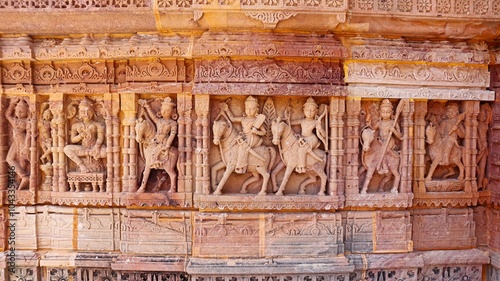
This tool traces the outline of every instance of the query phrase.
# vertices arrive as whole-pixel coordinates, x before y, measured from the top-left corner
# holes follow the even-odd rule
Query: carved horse
[[[222,161],[220,161],[213,166],[211,170],[212,180],[212,185],[213,187],[217,186],[213,194],[218,195],[222,194],[222,190],[230,175],[235,171],[238,151],[238,147],[237,144],[240,137],[231,124],[225,121],[220,120],[213,123],[213,142],[220,147]],[[270,177],[270,172],[276,159],[276,151],[273,147],[260,146],[252,148],[257,154],[261,156],[264,160],[258,158],[251,154],[249,154],[247,171],[253,175],[244,181],[241,188],[240,193],[245,194],[248,186],[259,179],[259,175],[262,175],[263,181],[261,190],[257,195],[266,195],[266,191]],[[217,171],[226,168],[222,177],[218,184],[216,182]]]
[[[443,138],[434,125],[431,122],[426,129],[426,141],[428,144],[428,148],[429,156],[431,160],[431,164],[425,181],[431,181],[436,168],[439,165],[445,166],[448,171],[443,177],[443,180],[450,176],[455,174],[454,167],[458,167],[459,171],[459,175],[458,180],[463,180],[464,176],[464,166],[461,161],[462,157],[462,150],[454,144],[453,148],[451,150],[449,158],[449,163],[442,163],[443,156],[443,149],[447,140]]]
[[[271,128],[273,137],[273,144],[278,145],[283,161],[276,166],[272,173],[272,177],[273,191],[276,191],[277,186],[276,177],[278,173],[286,167],[283,179],[276,194],[281,196],[292,173],[298,165],[298,158],[296,153],[300,149],[299,136],[294,134],[290,125],[283,121],[276,120],[272,122]],[[312,152],[324,160],[319,161],[311,157],[306,158],[306,173],[309,177],[299,185],[299,194],[305,194],[305,189],[307,185],[316,181],[318,175],[320,178],[320,189],[317,195],[325,195],[326,184],[328,176],[324,171],[327,163],[327,154],[322,150],[314,148]]]
[[[381,157],[385,157],[388,165],[389,171],[382,176],[384,176],[379,185],[377,191],[383,192],[385,186],[393,174],[394,176],[394,184],[390,191],[392,193],[397,193],[401,177],[400,173],[399,173],[400,157],[393,154],[390,150],[385,151],[385,155],[383,155],[383,143],[376,139],[375,135],[376,135],[375,131],[368,126],[361,131],[362,157],[362,162],[363,166],[359,171],[359,175],[366,172],[361,194],[366,194],[370,182],[376,170]]]
[[[170,147],[167,153],[160,152],[162,148],[156,142],[154,138],[156,133],[156,128],[153,122],[147,118],[146,119],[140,118],[136,122],[135,128],[136,136],[136,140],[139,144],[141,157],[145,162],[143,173],[143,176],[140,187],[137,192],[144,192],[148,181],[151,170],[156,168],[163,169],[168,175],[170,179],[170,187],[169,192],[175,192],[176,190],[177,175],[175,169],[177,162],[179,153],[177,148],[173,147]],[[154,189],[158,189],[166,179],[165,177],[161,177],[158,183]],[[153,154],[157,154],[157,158],[158,162],[153,163]]]

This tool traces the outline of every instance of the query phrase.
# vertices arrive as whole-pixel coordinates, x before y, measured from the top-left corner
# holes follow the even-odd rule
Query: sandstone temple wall
[[[500,0],[426,0],[230,1],[58,1],[54,0],[0,1],[0,93],[0,280],[165,281],[341,281],[500,280],[500,101],[496,94],[500,87],[498,35]]]

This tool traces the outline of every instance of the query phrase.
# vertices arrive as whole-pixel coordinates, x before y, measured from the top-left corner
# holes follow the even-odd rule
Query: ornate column
[[[179,148],[179,163],[178,188],[177,192],[182,193],[187,193],[191,191],[192,174],[191,167],[191,122],[192,98],[190,94],[185,93],[177,95],[177,107],[179,115],[178,124],[178,134],[177,132]]]
[[[477,139],[477,116],[479,112],[479,101],[464,101],[463,103],[465,111],[465,118],[464,122],[465,128],[465,137],[464,141],[465,149],[465,155],[463,155],[463,160],[465,168],[465,192],[472,192],[474,197],[473,201],[476,202],[478,194],[477,191],[476,170],[477,164],[476,159],[477,151],[476,147]]]
[[[347,112],[346,131],[347,133],[345,137],[346,141],[345,154],[345,163],[344,161],[345,168],[346,196],[359,194],[359,183],[358,168],[360,167],[359,158],[359,136],[360,126],[359,113],[361,109],[361,99],[357,98],[346,98],[346,104]]]
[[[202,194],[207,195],[211,193],[210,186],[210,175],[208,154],[210,141],[209,138],[209,95],[195,95],[195,109],[197,118],[196,123],[196,149],[195,153],[196,185],[195,194]]]
[[[425,193],[425,157],[426,153],[425,144],[425,127],[426,125],[425,116],[427,112],[427,101],[423,100],[415,101],[415,111],[414,134],[414,150],[413,173],[413,192],[416,194]]]
[[[64,95],[61,93],[50,94],[49,101],[53,116],[54,128],[52,132],[52,136],[54,145],[52,149],[54,163],[53,164],[53,181],[54,185],[52,191],[59,192],[67,191],[66,170],[66,156],[64,153],[64,148],[66,144],[66,134],[65,127],[66,121],[64,111]]]
[[[400,173],[401,171],[400,193],[411,193],[412,191],[411,187],[412,181],[413,150],[413,122],[414,104],[413,100],[409,100],[411,101],[407,101],[407,106],[403,107],[402,118],[402,127],[404,128],[402,131],[403,137],[401,146],[402,146],[400,162],[401,166]]]
[[[329,149],[330,157],[329,186],[329,194],[339,198],[339,204],[343,205],[345,194],[345,189],[343,177],[344,173],[344,123],[343,119],[346,109],[345,98],[332,97],[330,100],[330,145]]]
[[[138,152],[135,137],[135,128],[137,105],[137,98],[135,93],[130,93],[121,93],[121,109],[123,113],[123,154],[123,174],[122,178],[123,186],[123,191],[128,192],[136,192],[138,188],[137,179],[137,154]]]

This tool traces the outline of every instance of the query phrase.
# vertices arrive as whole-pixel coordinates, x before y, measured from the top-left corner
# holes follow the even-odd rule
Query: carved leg
[[[438,165],[439,161],[440,162],[438,158],[435,158],[432,162],[430,167],[429,170],[428,174],[425,180],[427,181],[431,181],[432,179],[433,174]]]
[[[232,172],[234,171],[235,167],[233,166],[228,166],[225,171],[221,180],[217,186],[216,190],[214,191],[214,195],[221,195],[222,193],[222,189],[227,181]]]
[[[177,190],[177,175],[174,169],[172,168],[168,170],[165,170],[170,178],[170,188],[168,192],[176,192]]]
[[[146,165],[145,169],[144,170],[143,177],[140,188],[136,191],[139,193],[144,193],[146,188],[146,185],[148,181],[151,170],[152,169],[148,166],[150,165]]]
[[[247,189],[248,185],[249,185],[258,180],[259,178],[259,173],[255,170],[251,170],[252,176],[248,178],[244,181],[240,190],[241,195],[242,194],[244,194],[248,193]]]
[[[362,194],[366,194],[367,192],[368,187],[373,175],[375,171],[375,167],[369,167],[369,168],[366,173],[365,179],[363,185],[363,186],[360,193]]]
[[[398,170],[399,168],[399,163],[396,167],[392,166],[390,166],[391,173],[394,175],[394,181],[393,186],[390,191],[392,193],[398,193],[398,188],[400,183],[401,177],[401,175]]]
[[[213,166],[212,165],[211,172],[211,186],[215,191],[217,184],[217,175],[218,171],[224,168],[225,168],[225,164],[221,161],[220,161]],[[209,193],[210,195],[210,191],[204,191],[204,194],[208,195]]]
[[[264,195],[268,194],[266,192],[267,186],[269,182],[270,176],[270,174],[265,167],[256,167],[257,171],[263,176],[263,181],[261,191],[257,194],[260,195]]]
[[[98,192],[97,186],[97,182],[94,181],[90,184],[92,184],[92,188],[93,192]]]
[[[320,185],[320,189],[318,193],[319,196],[323,196],[325,195],[326,187],[327,182],[328,178],[327,174],[324,172],[324,168],[322,165],[321,168],[318,172],[317,170],[317,175],[319,176],[321,181]]]
[[[290,177],[292,172],[294,169],[294,167],[290,166],[286,166],[285,174],[282,181],[279,189],[276,194],[276,195],[281,196],[283,195],[283,192],[288,181]]]
[[[273,188],[273,192],[276,192],[278,189],[277,179],[276,178],[278,173],[282,171],[285,167],[285,166],[283,162],[279,162],[275,168],[273,170],[271,174],[271,180]]]

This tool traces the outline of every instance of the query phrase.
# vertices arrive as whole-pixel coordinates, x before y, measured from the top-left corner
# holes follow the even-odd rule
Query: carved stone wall
[[[0,280],[228,281],[467,280],[497,280],[500,251],[500,159],[497,154],[500,107],[495,95],[500,84],[496,43],[491,39],[447,36],[459,28],[449,22],[447,33],[435,38],[405,38],[386,32],[386,37],[362,36],[377,27],[373,11],[394,16],[393,22],[410,14],[436,25],[436,17],[497,25],[495,1],[357,1],[241,1],[191,2],[187,1],[66,3],[64,8],[60,2],[0,3],[0,14],[41,9],[81,10],[88,9],[144,13],[153,8],[157,30],[172,29],[162,33],[151,32],[100,34],[0,36],[0,251]],[[313,15],[326,22],[315,34],[304,32],[319,24],[303,21]],[[370,24],[359,23],[364,15]]]

